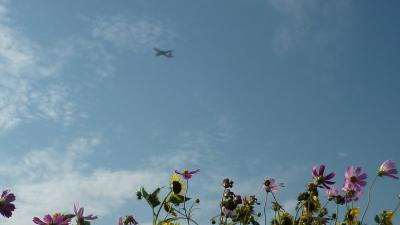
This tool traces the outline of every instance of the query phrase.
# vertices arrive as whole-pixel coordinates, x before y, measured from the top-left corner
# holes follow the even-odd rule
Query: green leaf
[[[141,191],[143,197],[148,203],[152,208],[154,208],[160,204],[162,203],[159,200],[158,195],[160,191],[160,188],[158,188],[153,192],[150,194],[142,187],[140,191]]]
[[[190,200],[192,198],[186,197],[186,200],[184,196],[180,195],[171,195],[169,199],[169,203],[170,202],[175,205],[178,205],[182,203]]]
[[[171,218],[166,219],[162,221],[161,222],[162,225],[162,222],[171,222],[176,221],[183,218],[178,217],[173,217]]]
[[[377,214],[374,219],[376,223],[380,224],[378,223],[380,223],[380,218]]]
[[[143,188],[141,188],[141,190],[144,200],[145,198],[148,204],[149,202],[150,207],[154,208],[161,204],[160,200],[158,198],[158,194],[159,194],[161,189],[159,188],[158,188],[150,194]]]
[[[153,193],[149,195],[148,201],[151,207],[154,208],[157,206],[161,204],[160,199],[159,201],[158,195],[160,191],[160,188],[157,188]]]
[[[142,186],[141,190],[143,197],[147,200],[149,196],[149,195],[143,187]]]
[[[251,223],[254,225],[260,225],[254,218],[253,216],[251,219]]]

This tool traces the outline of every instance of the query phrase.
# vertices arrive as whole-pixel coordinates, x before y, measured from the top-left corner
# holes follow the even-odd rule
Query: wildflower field
[[[284,188],[284,184],[272,178],[265,179],[262,185],[263,192],[257,195],[243,196],[234,192],[234,181],[228,178],[224,179],[221,183],[221,199],[219,203],[219,210],[210,220],[210,224],[229,225],[239,224],[244,225],[250,224],[255,225],[323,225],[327,224],[340,225],[362,225],[366,224],[393,225],[393,219],[400,206],[400,199],[396,206],[381,206],[382,212],[375,212],[374,221],[366,221],[366,216],[371,203],[371,197],[379,179],[391,179],[398,180],[398,171],[394,162],[390,160],[385,160],[373,175],[371,181],[367,181],[369,177],[360,166],[348,166],[345,171],[343,184],[337,184],[335,180],[338,176],[333,172],[327,172],[325,165],[314,166],[311,170],[310,180],[306,185],[306,189],[297,194],[297,203],[295,209],[285,209],[279,201],[278,193]],[[200,199],[189,196],[189,183],[200,170],[198,169],[193,171],[187,170],[180,171],[176,170],[170,179],[170,184],[150,191],[142,188],[136,192],[137,200],[143,200],[148,204],[153,225],[163,225],[200,224],[192,218],[196,210],[201,210]],[[74,204],[72,213],[55,213],[44,215],[43,218],[36,217],[32,218],[32,224],[45,225],[86,225],[95,224],[97,216],[90,214],[85,214],[84,207]],[[17,196],[9,190],[4,190],[0,199],[0,214],[9,219],[17,208],[14,203]],[[137,225],[141,223],[135,219],[134,214],[119,217],[116,223],[118,225]],[[357,201],[363,197],[367,198],[367,205],[358,205]],[[331,211],[327,210],[329,205],[336,210]]]

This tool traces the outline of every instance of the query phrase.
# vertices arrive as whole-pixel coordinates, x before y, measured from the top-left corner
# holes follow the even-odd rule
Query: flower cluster
[[[329,224],[342,225],[364,225],[364,219],[370,204],[370,197],[375,183],[378,177],[386,177],[398,179],[396,166],[393,161],[386,160],[378,169],[375,177],[371,183],[368,192],[368,200],[367,204],[364,208],[354,205],[366,192],[368,174],[359,166],[348,166],[344,173],[344,182],[340,188],[334,185],[338,182],[333,181],[337,174],[333,172],[326,172],[326,165],[320,165],[314,166],[311,170],[312,180],[308,182],[304,191],[299,193],[297,199],[297,203],[293,214],[285,210],[278,200],[276,195],[279,190],[284,187],[283,183],[279,182],[272,178],[266,179],[262,184],[262,188],[265,192],[265,197],[263,213],[257,213],[255,205],[259,204],[256,197],[252,196],[254,204],[249,203],[231,191],[234,182],[229,179],[223,179],[223,186],[224,188],[223,197],[220,204],[220,215],[216,216],[211,219],[212,223],[221,225],[246,224],[258,225],[261,224],[259,217],[264,217],[264,224],[279,225],[325,225]],[[379,225],[393,225],[393,219],[396,212],[400,207],[400,201],[394,210],[386,210],[375,217],[375,222]],[[336,209],[332,214],[328,211],[331,209]],[[321,195],[321,189],[325,194],[326,196]],[[324,205],[320,203],[326,198]],[[341,212],[340,208],[344,208],[344,212]],[[268,202],[270,195],[272,200]]]
[[[217,219],[219,220],[219,224],[227,223],[227,221],[231,221],[233,223],[247,224],[256,222],[256,216],[255,212],[254,207],[259,204],[257,199],[254,195],[242,197],[241,195],[237,195],[229,188],[233,188],[233,181],[227,178],[223,180],[222,185],[224,188],[223,195],[222,199],[220,203],[220,214],[211,219],[211,223],[215,224]]]
[[[277,194],[284,186],[283,182],[279,182],[272,178],[267,178],[261,184],[261,189],[265,198],[263,202],[259,201],[256,195],[240,195],[233,192],[234,182],[228,178],[223,179],[221,187],[222,195],[218,205],[219,210],[217,215],[211,218],[211,224],[228,225],[258,225],[262,224],[281,225],[325,225],[330,224],[339,225],[365,225],[364,221],[371,202],[371,196],[377,180],[384,177],[399,180],[396,164],[390,160],[385,160],[377,170],[371,181],[367,181],[368,175],[361,166],[348,166],[344,172],[342,185],[338,186],[335,180],[336,172],[326,172],[326,165],[318,165],[311,168],[311,177],[304,190],[297,195],[297,202],[295,208],[287,210],[288,206],[279,202]],[[152,212],[152,225],[181,225],[182,222],[188,225],[198,225],[194,218],[194,213],[201,201],[197,198],[189,197],[189,183],[195,174],[200,173],[196,170],[175,170],[171,177],[168,185],[156,188],[150,192],[143,187],[136,193],[139,200],[145,199]],[[89,225],[99,217],[92,214],[85,215],[84,208],[74,203],[71,214],[61,213],[47,214],[40,218],[34,216],[33,223],[39,225]],[[14,204],[16,197],[10,190],[4,190],[0,197],[0,214],[9,219],[16,208]],[[400,194],[399,201],[394,208],[381,211],[374,220],[377,225],[393,225],[394,218],[400,206]],[[140,225],[133,215],[127,215],[118,218],[117,225]],[[365,206],[357,205],[359,199],[363,197],[367,193],[367,202]]]
[[[192,171],[186,170],[181,171],[175,170],[175,174],[172,175],[170,179],[170,183],[167,189],[163,188],[156,188],[153,192],[148,192],[143,186],[137,193],[138,200],[144,199],[146,200],[153,213],[153,225],[179,225],[178,221],[182,220],[187,222],[187,224],[198,224],[193,218],[196,207],[200,202],[199,198],[194,200],[188,196],[188,192],[189,182],[194,174],[198,173],[200,170],[197,169]],[[123,218],[119,218],[118,225],[133,225],[140,224],[131,216]],[[164,197],[160,196],[164,193]]]
[[[78,225],[90,225],[90,221],[97,219],[97,216],[92,215],[92,214],[84,216],[84,207],[80,207],[79,204],[74,204],[73,209],[73,214],[54,213],[53,215],[48,214],[43,217],[43,219],[37,218],[39,217],[34,217],[33,220],[34,223],[40,225],[71,225],[72,221],[72,219],[75,219],[75,224]]]

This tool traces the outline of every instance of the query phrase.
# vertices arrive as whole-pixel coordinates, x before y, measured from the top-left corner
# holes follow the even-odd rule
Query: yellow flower
[[[303,207],[304,205],[304,210],[303,214],[307,217],[312,216],[313,212],[317,212],[320,208],[321,207],[319,198],[317,196],[313,195],[312,195],[304,202]]]
[[[166,222],[162,222],[161,225],[181,225],[178,223]]]
[[[385,212],[383,217],[384,223],[386,225],[393,225],[393,222],[392,221],[394,216],[394,212],[391,210],[389,210]]]
[[[178,215],[176,214],[175,211],[171,206],[169,202],[165,201],[164,200],[164,204],[163,207],[166,212],[174,216]]]
[[[185,189],[185,185],[184,184],[178,175],[175,174],[171,176],[171,190],[173,195],[182,195]]]
[[[292,225],[293,223],[293,218],[289,213],[285,212],[281,214],[279,218],[280,220],[280,224],[283,225]]]
[[[357,219],[359,215],[359,207],[357,207],[349,209],[346,215],[346,217],[345,221],[350,225],[356,225],[358,224],[358,220]]]

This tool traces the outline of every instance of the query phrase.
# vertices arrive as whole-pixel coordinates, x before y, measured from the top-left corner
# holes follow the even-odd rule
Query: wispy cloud
[[[59,76],[65,72],[66,67],[82,67],[76,64],[77,61],[85,61],[85,68],[80,68],[83,74],[79,75],[81,82],[91,86],[100,78],[111,76],[115,70],[113,63],[116,56],[104,47],[110,43],[121,49],[129,49],[135,51],[170,40],[174,36],[160,22],[140,19],[135,20],[122,16],[116,16],[95,21],[91,33],[86,36],[72,34],[58,41],[52,46],[43,46],[30,40],[28,36],[19,30],[14,21],[7,16],[7,6],[4,2],[0,2],[0,109],[0,133],[11,130],[24,122],[35,120],[43,120],[59,122],[65,125],[69,125],[81,114],[77,113],[77,109],[73,99],[71,87],[59,82],[66,77]],[[100,76],[86,76],[87,73]],[[88,24],[88,31],[92,28]]]
[[[330,39],[325,33],[332,28],[324,27],[316,29],[315,23],[321,18],[325,18],[334,15],[338,12],[343,12],[348,5],[348,1],[343,1],[341,0],[332,2],[328,2],[313,0],[268,0],[270,6],[280,14],[280,22],[276,25],[272,42],[272,47],[276,54],[280,55],[285,53],[298,46],[302,46],[306,41],[319,42],[325,42]]]
[[[309,1],[301,0],[269,0],[270,5],[278,12],[282,15],[283,19],[282,19],[280,24],[276,27],[275,34],[273,38],[272,45],[274,50],[278,55],[282,54],[286,52],[298,44],[298,43],[307,33],[309,28],[309,24],[310,10],[314,8],[317,2],[313,0]]]
[[[24,121],[39,119],[51,120],[67,124],[71,123],[74,106],[69,100],[68,92],[65,88],[54,82],[60,69],[61,63],[58,61],[43,48],[32,42],[21,32],[14,26],[10,25],[11,19],[7,17],[7,10],[3,3],[0,3],[0,12],[1,16],[0,25],[0,107],[0,132],[8,131]]]
[[[33,216],[42,215],[46,213],[59,211],[63,212],[67,211],[71,211],[71,206],[74,202],[78,201],[89,208],[95,213],[102,216],[106,215],[110,212],[109,208],[117,208],[128,200],[132,199],[140,186],[151,186],[167,182],[167,174],[158,172],[153,172],[145,169],[132,171],[126,170],[115,170],[96,168],[92,168],[90,164],[85,163],[85,159],[93,154],[96,148],[101,142],[101,138],[96,136],[90,137],[80,137],[73,140],[64,148],[58,146],[52,146],[37,150],[33,150],[24,155],[21,160],[14,159],[2,164],[0,168],[1,173],[10,176],[3,178],[1,183],[6,182],[11,180],[13,184],[12,189],[17,195],[17,205],[18,209],[10,220],[7,220],[6,224],[25,224],[32,219]]]

